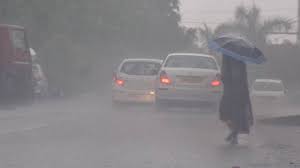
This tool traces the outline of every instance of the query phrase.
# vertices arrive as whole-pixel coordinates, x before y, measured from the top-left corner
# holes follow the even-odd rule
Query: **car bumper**
[[[124,102],[124,103],[128,102],[145,103],[154,103],[155,101],[155,95],[154,91],[140,91],[120,89],[114,89],[112,95],[112,97],[113,101],[120,102]]]
[[[191,89],[187,89],[169,88],[160,88],[156,90],[157,98],[161,100],[174,101],[194,102],[206,102],[210,103],[219,102],[222,94],[223,93],[219,90],[205,90]]]
[[[272,104],[280,103],[283,99],[283,97],[269,96],[254,96],[251,98],[253,103],[259,104],[274,103]]]

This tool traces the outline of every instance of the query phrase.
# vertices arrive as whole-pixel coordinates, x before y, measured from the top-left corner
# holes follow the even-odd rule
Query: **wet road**
[[[2,110],[0,116],[0,167],[7,168],[90,168],[98,167],[109,168],[209,168],[229,168],[233,166],[250,167],[276,167],[276,160],[273,156],[273,151],[265,147],[264,138],[260,137],[265,133],[256,129],[254,134],[247,139],[241,139],[241,145],[234,147],[228,145],[223,141],[227,130],[218,120],[217,112],[210,112],[206,109],[182,109],[178,108],[167,111],[157,112],[150,107],[123,107],[119,109],[111,108],[110,99],[98,96],[86,96],[77,99],[65,101],[39,104],[32,107],[21,107],[15,110]]]

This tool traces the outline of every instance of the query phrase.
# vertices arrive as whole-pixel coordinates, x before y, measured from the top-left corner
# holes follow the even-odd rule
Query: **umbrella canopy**
[[[229,56],[240,61],[242,61],[246,63],[250,63],[261,64],[267,61],[266,60],[266,59],[261,51],[257,48],[250,42],[246,39],[239,36],[228,35],[226,36],[222,36],[211,41],[209,43],[208,47],[212,50],[222,53],[225,56]]]

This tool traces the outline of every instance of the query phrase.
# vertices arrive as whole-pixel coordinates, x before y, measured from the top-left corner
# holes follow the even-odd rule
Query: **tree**
[[[282,17],[276,17],[263,20],[262,17],[260,8],[259,8],[255,5],[251,7],[239,6],[236,8],[234,17],[234,21],[225,23],[219,25],[215,31],[216,34],[233,33],[239,33],[245,36],[251,41],[257,45],[257,46],[262,47],[265,45],[268,34],[274,31],[289,31],[292,27],[293,23],[290,19]]]
[[[267,41],[268,34],[274,31],[288,31],[292,28],[293,24],[292,20],[286,18],[280,17],[276,17],[264,20],[262,18],[261,14],[261,10],[256,6],[248,7],[242,6],[238,6],[236,9],[233,21],[226,22],[219,25],[213,30],[213,29],[204,24],[203,27],[198,28],[198,32],[200,41],[203,47],[207,47],[207,42],[216,37],[221,35],[230,33],[243,35],[247,37],[251,41],[256,44],[257,47],[263,48]]]
[[[219,25],[214,29],[210,27],[205,23],[204,22],[203,26],[198,28],[197,31],[198,38],[202,48],[206,50],[208,49],[208,43],[212,40],[216,38],[218,36],[223,34],[223,32],[227,32],[232,31],[233,28],[232,25],[226,26],[228,25],[222,24]],[[211,51],[206,51],[209,52]]]
[[[198,33],[200,41],[200,43],[202,46],[203,47],[207,48],[208,46],[208,42],[216,37],[216,35],[215,31],[206,24],[204,22],[203,27],[198,28]]]
[[[141,57],[149,56],[158,58],[172,52],[188,48],[194,44],[194,31],[180,26],[180,19],[181,21],[179,0],[92,0],[5,0],[0,0],[0,22],[22,25],[27,28],[32,47],[36,49],[44,62],[47,72],[51,77],[51,84],[68,86],[73,85],[77,81],[83,81],[78,74],[83,71],[88,72],[91,67],[99,71],[99,64],[110,66],[114,60],[119,60],[119,58],[130,56],[136,56],[131,53],[142,53]]]

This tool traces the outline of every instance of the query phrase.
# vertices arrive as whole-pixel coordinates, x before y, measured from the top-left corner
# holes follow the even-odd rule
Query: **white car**
[[[117,70],[114,74],[112,86],[112,99],[113,103],[132,102],[151,103],[155,103],[155,92],[154,88],[155,84],[155,80],[161,66],[163,60],[153,59],[125,59],[120,65]]]
[[[180,103],[185,102],[190,103],[199,103],[199,102],[211,105],[214,107],[218,107],[219,101],[221,97],[222,93],[222,84],[220,78],[220,69],[215,58],[212,56],[203,54],[185,53],[175,53],[167,56],[163,63],[156,82],[156,107],[160,108],[168,106],[171,103]]]
[[[252,86],[251,93],[252,100],[256,103],[273,102],[277,101],[281,101],[285,96],[287,91],[281,80],[267,79],[256,79]]]

